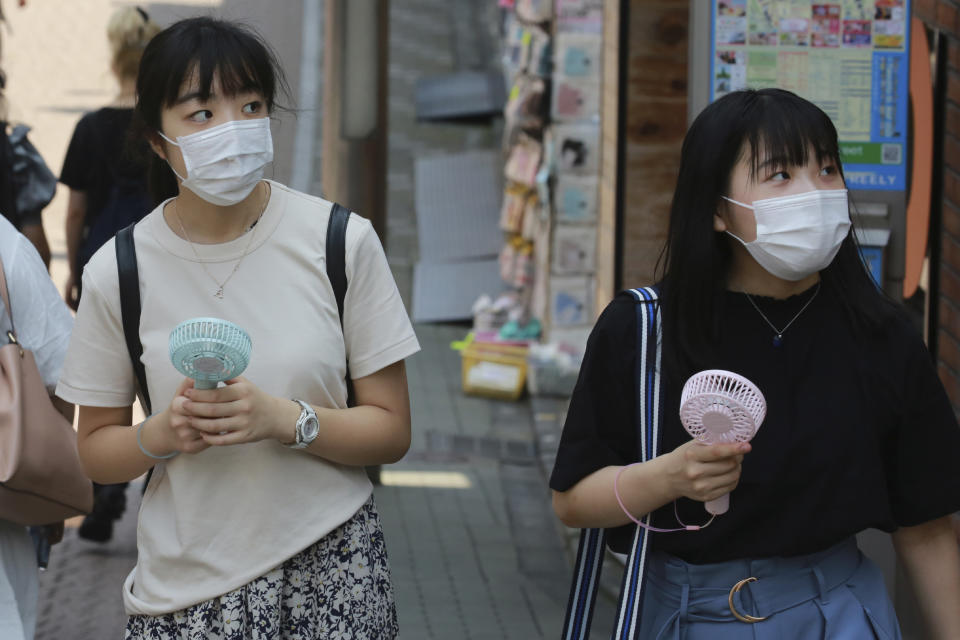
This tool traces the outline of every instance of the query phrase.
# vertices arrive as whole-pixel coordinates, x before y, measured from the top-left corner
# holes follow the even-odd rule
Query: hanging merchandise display
[[[553,79],[552,114],[554,121],[578,121],[594,119],[599,116],[600,104],[600,79],[599,75],[602,40],[594,34],[572,33],[557,33],[555,68]]]
[[[510,90],[504,110],[503,171],[505,182],[498,227],[505,234],[498,262],[505,292],[479,292],[470,347],[461,350],[472,374],[464,382],[474,394],[482,387],[477,376],[508,372],[501,351],[485,346],[509,344],[511,348],[544,343],[529,355],[540,377],[532,376],[528,385],[532,393],[568,395],[595,315],[594,302],[600,150],[600,107],[602,68],[602,0],[502,0],[497,3],[503,12],[503,71]],[[498,381],[504,385],[504,397],[516,397],[517,377]]]
[[[596,269],[597,211],[601,149],[600,108],[602,73],[602,50],[603,0],[556,0],[554,31],[554,68],[551,80],[551,127],[553,172],[551,254],[548,293],[549,322],[546,339],[582,353],[589,330],[596,316],[593,295]]]
[[[542,155],[542,145],[527,133],[520,133],[510,149],[504,173],[506,178],[512,182],[522,184],[531,190],[536,184],[536,176],[539,169]]]
[[[553,0],[517,0],[515,9],[517,16],[525,22],[533,24],[545,22],[553,19]]]
[[[573,175],[585,177],[597,177],[599,173],[600,143],[600,134],[599,121],[555,124],[553,130],[555,137],[555,151],[557,158],[558,175],[561,177]]]
[[[508,125],[505,130],[505,140],[508,145],[512,143],[517,135],[524,130],[537,130],[542,129],[548,116],[549,106],[546,100],[546,80],[538,77],[520,76],[512,87],[504,113],[505,119]]]
[[[554,274],[550,279],[551,293],[551,323],[556,326],[569,327],[592,324],[594,318],[592,312],[593,280],[592,275],[564,276]]]
[[[598,75],[601,65],[602,40],[593,34],[570,33],[558,33],[556,40],[555,55],[556,73],[562,77],[595,80],[599,79]]]
[[[557,34],[576,33],[585,33],[594,35],[599,37],[602,33],[603,27],[603,0],[556,0],[555,10]]]
[[[554,234],[552,269],[555,274],[574,274],[591,273],[595,269],[597,233],[594,227],[567,225],[558,225]]]
[[[555,190],[555,207],[558,222],[593,224],[596,220],[599,183],[596,177],[584,177],[569,175],[558,178]]]
[[[504,244],[500,256],[500,270],[504,286],[515,294],[516,307],[511,310],[509,322],[501,328],[499,339],[539,338],[541,322],[548,313],[546,295],[536,296],[535,290],[543,279],[542,269],[549,270],[549,240],[544,244],[542,237],[549,237],[552,214],[550,205],[552,182],[550,169],[554,162],[552,141],[545,133],[550,122],[552,60],[553,56],[553,25],[554,0],[518,0],[512,10],[505,6],[503,63],[507,86],[511,87],[504,111],[505,128],[503,138],[504,176],[506,180],[499,226],[504,233]]]

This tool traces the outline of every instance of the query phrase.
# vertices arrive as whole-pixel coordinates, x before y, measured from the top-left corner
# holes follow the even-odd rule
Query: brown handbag
[[[0,347],[0,518],[24,525],[46,525],[89,512],[93,505],[93,486],[82,470],[78,455],[76,435],[72,425],[53,405],[32,353],[20,345],[16,337],[5,275],[0,262],[0,291],[10,322],[9,343]]]

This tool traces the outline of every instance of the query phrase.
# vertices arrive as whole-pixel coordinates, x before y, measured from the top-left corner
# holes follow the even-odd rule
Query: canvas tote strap
[[[574,575],[563,627],[563,640],[580,640],[588,638],[601,574],[606,540],[606,529],[581,529]]]
[[[640,461],[646,461],[656,457],[659,451],[660,397],[660,319],[657,290],[652,288],[630,290],[636,299],[637,327],[638,333],[636,367],[638,444]],[[588,639],[602,568],[606,534],[605,529],[582,529],[581,533],[573,581],[563,627],[562,640],[583,640]],[[639,628],[638,623],[643,591],[643,579],[649,535],[645,529],[637,526],[625,569],[617,611],[618,615],[613,637],[622,640],[635,638]],[[650,524],[650,514],[644,517],[645,523]]]
[[[637,352],[635,377],[637,389],[637,412],[639,431],[639,456],[642,463],[658,456],[660,443],[661,321],[657,290],[650,287],[630,290],[637,300]],[[644,578],[650,532],[645,528],[637,526],[624,574],[618,606],[617,623],[612,637],[618,640],[638,639],[640,617],[644,588]],[[643,518],[644,524],[650,525],[652,516],[649,512]]]

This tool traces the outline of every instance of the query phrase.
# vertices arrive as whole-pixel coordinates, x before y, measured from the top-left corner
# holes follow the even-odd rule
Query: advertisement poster
[[[838,130],[845,173],[850,189],[881,190],[905,190],[908,94],[909,0],[713,0],[710,101],[743,88],[778,87],[792,91],[816,103],[830,116]]]

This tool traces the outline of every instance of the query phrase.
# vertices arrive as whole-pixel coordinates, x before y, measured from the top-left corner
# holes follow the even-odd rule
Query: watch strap
[[[295,440],[291,443],[284,443],[288,448],[301,449],[306,447],[315,439],[316,435],[308,442],[304,441],[304,426],[311,416],[316,420],[316,413],[312,406],[304,401],[297,399],[291,399],[301,407],[301,413],[296,423],[295,430]]]

